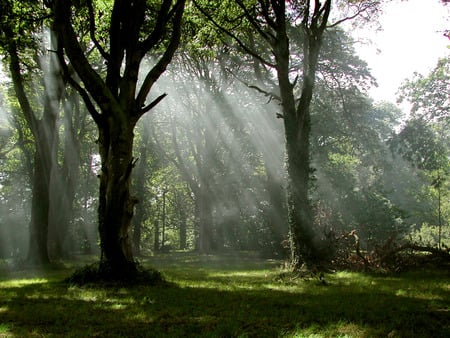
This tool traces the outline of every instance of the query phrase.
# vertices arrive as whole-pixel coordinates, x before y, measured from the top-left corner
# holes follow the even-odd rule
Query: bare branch
[[[196,8],[217,28],[222,32],[224,33],[236,41],[236,42],[244,51],[258,60],[262,63],[272,68],[276,68],[275,64],[266,60],[240,40],[238,37],[229,30],[225,28],[221,25],[208,13],[198,4],[196,0],[192,0]]]
[[[164,94],[163,94],[159,96],[148,105],[142,108],[140,112],[140,115],[142,115],[154,108],[157,104],[163,100],[167,95],[165,92]]]
[[[269,32],[264,32],[264,31],[258,22],[254,19],[254,15],[252,15],[244,4],[241,0],[234,0],[243,11],[245,16],[249,22],[256,30],[261,36],[261,37],[267,41],[272,45],[272,41],[276,38]],[[268,13],[263,13],[267,23],[273,27],[275,26],[274,22],[272,21],[268,15]]]
[[[377,7],[381,3],[378,1],[371,1],[367,3],[363,3],[358,6],[354,6],[358,8],[357,9],[355,13],[349,16],[343,18],[327,26],[327,28],[332,28],[337,26],[343,23],[344,22],[352,20],[356,18],[369,10]]]
[[[174,15],[181,1],[178,1],[171,11],[170,7],[173,1],[169,0],[164,0],[158,13],[158,17],[157,18],[156,23],[152,32],[142,43],[140,47],[142,50],[143,55],[150,50],[150,49],[156,45],[163,35],[167,23],[170,19],[170,17]]]
[[[100,44],[95,35],[96,25],[95,20],[95,16],[93,7],[92,0],[88,0],[87,3],[89,14],[89,28],[91,40],[92,40],[97,49],[101,55],[105,60],[110,61],[110,57],[109,55],[103,48]]]
[[[170,63],[175,52],[178,47],[181,37],[181,23],[184,10],[185,0],[178,0],[176,5],[177,9],[175,14],[172,19],[173,29],[171,38],[169,44],[164,52],[163,56],[159,60],[156,64],[149,72],[145,78],[137,96],[136,101],[137,105],[140,106],[144,105],[145,100],[152,87],[157,80],[166,69],[169,64]]]
[[[70,20],[72,15],[70,3],[66,0],[55,0],[54,11],[54,17],[53,28],[57,34],[59,43],[66,53],[84,84],[87,90],[99,106],[101,110],[109,110],[112,101],[117,103],[117,101],[110,89],[105,84],[100,76],[92,67],[86,57],[85,53],[81,47],[76,34]]]
[[[82,98],[90,114],[98,126],[102,123],[102,116],[103,115],[99,114],[92,101],[91,98],[85,89],[73,78],[72,73],[69,68],[64,57],[62,43],[58,42],[58,50],[54,51],[58,58],[62,71],[64,79],[77,91]],[[57,38],[60,39],[60,37]]]
[[[255,85],[252,85],[246,84],[247,87],[251,89],[254,89],[263,94],[270,99],[269,102],[273,99],[277,100],[277,101],[281,102],[281,98],[277,95],[273,93],[266,91],[259,87]]]

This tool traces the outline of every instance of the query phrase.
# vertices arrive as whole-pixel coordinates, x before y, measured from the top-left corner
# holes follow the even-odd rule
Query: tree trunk
[[[211,197],[205,190],[205,188],[199,188],[200,192],[195,196],[196,210],[196,216],[198,227],[198,237],[197,248],[198,252],[203,253],[210,253],[212,249],[213,235],[212,227],[213,223]]]
[[[149,7],[147,1],[113,1],[110,21],[108,26],[109,38],[104,45],[96,39],[92,39],[95,48],[107,62],[107,73],[105,78],[99,74],[89,59],[78,38],[71,20],[73,16],[73,2],[66,0],[56,0],[49,3],[53,11],[53,27],[58,34],[59,45],[57,51],[68,79],[84,99],[85,103],[99,130],[99,151],[101,159],[101,166],[99,196],[99,229],[101,254],[100,273],[105,272],[111,278],[122,278],[137,272],[129,235],[134,206],[138,200],[130,195],[131,174],[134,164],[132,156],[134,134],[133,130],[140,118],[158,104],[167,94],[161,95],[148,104],[147,99],[153,86],[169,64],[180,42],[182,17],[184,12],[185,0],[179,0],[174,3],[169,0],[162,1],[159,6]],[[157,60],[154,66],[144,75],[142,83],[138,86],[141,61],[151,51]],[[75,82],[69,69],[64,54],[68,58],[84,86]],[[95,11],[92,2],[88,1],[86,6],[91,24],[95,22]],[[147,15],[154,15],[155,21],[152,30],[146,23]],[[96,27],[91,27],[91,37],[95,35]]]
[[[153,251],[155,252],[159,252],[160,250],[160,240],[159,221],[159,214],[154,223],[154,238]]]
[[[34,161],[34,170],[32,182],[33,186],[30,231],[29,250],[27,260],[32,263],[43,264],[50,264],[48,245],[49,213],[51,200],[50,197],[50,182],[51,174],[54,169],[56,156],[53,145],[55,134],[56,117],[46,112],[42,121],[35,120],[35,129],[33,133],[35,138],[36,145]]]
[[[32,196],[31,217],[29,233],[29,247],[27,261],[31,263],[44,264],[50,264],[47,245],[48,231],[49,200],[48,199],[48,181],[46,178],[47,172],[40,155],[36,151],[35,158],[35,163],[32,184]]]
[[[149,134],[147,130],[142,130],[142,144],[140,148],[140,156],[137,168],[135,174],[135,187],[136,195],[138,202],[136,209],[136,214],[133,220],[134,227],[133,228],[133,247],[135,256],[137,257],[141,256],[141,247],[142,225],[145,219],[146,213],[146,208],[148,208],[148,205],[144,204],[146,189],[145,187],[148,163],[147,162],[149,142]]]
[[[179,208],[179,249],[184,251],[187,247],[187,215],[183,205],[180,205]]]
[[[290,80],[290,52],[284,7],[280,13],[277,29],[277,38],[273,46],[273,52],[276,58],[277,74],[283,111],[286,145],[288,184],[288,218],[290,233],[291,265],[295,268],[299,268],[302,263],[315,264],[321,260],[319,239],[314,230],[312,210],[308,195],[310,180],[310,149],[309,145],[310,127],[310,108],[315,82],[316,71],[323,33],[326,29],[328,18],[331,8],[331,0],[326,0],[322,3],[317,1],[313,10],[307,2],[301,27],[304,33],[303,40],[303,58],[302,91],[297,104],[294,98],[294,85]]]
[[[80,171],[80,143],[74,123],[74,119],[84,120],[86,116],[81,116],[77,103],[71,102],[69,109],[69,104],[65,104],[64,119],[64,156],[62,168],[59,170],[55,169],[52,173],[50,199],[51,197],[50,216],[50,234],[53,234],[53,242],[54,249],[53,256],[56,258],[66,258],[70,256],[70,251],[74,249],[75,245],[69,236],[70,232],[70,227],[74,214],[74,203],[77,185],[79,181]],[[71,98],[72,101],[79,99],[75,94]],[[77,121],[78,125],[83,122]],[[75,108],[78,111],[74,112]]]
[[[9,68],[14,86],[15,93],[28,126],[32,132],[35,143],[34,164],[34,169],[32,175],[32,205],[30,227],[29,231],[30,235],[29,248],[27,259],[30,263],[47,264],[50,262],[48,250],[48,240],[50,200],[50,183],[52,172],[56,170],[57,162],[57,149],[56,144],[57,140],[56,121],[58,114],[58,107],[61,91],[61,87],[55,86],[60,79],[54,70],[57,69],[56,63],[50,63],[52,72],[49,74],[54,88],[45,83],[44,101],[44,105],[41,119],[36,118],[37,115],[28,99],[21,70],[21,61],[19,55],[15,36],[10,26],[5,26],[4,31],[5,35],[8,39],[7,49],[10,59]]]
[[[109,272],[115,277],[123,277],[136,271],[136,265],[133,255],[130,236],[131,222],[134,206],[138,200],[130,195],[131,174],[134,163],[132,156],[133,141],[134,137],[133,132],[134,125],[127,123],[122,123],[110,119],[109,123],[104,125],[99,134],[99,147],[102,163],[101,172],[99,176],[100,181],[99,204],[99,228],[101,255],[100,270]]]
[[[308,191],[309,191],[310,178],[309,141],[310,125],[309,112],[307,111],[304,118],[305,122],[301,130],[298,127],[298,123],[289,123],[286,127],[287,173],[288,171],[288,219],[290,232],[291,262],[293,267],[297,268],[303,263],[309,264],[318,260],[318,243],[315,238],[313,226],[312,208],[310,203]]]
[[[268,223],[268,225],[273,244],[271,246],[274,253],[280,254],[284,251],[282,243],[286,238],[288,233],[288,224],[286,214],[286,193],[282,186],[283,185],[267,165],[266,166],[266,187],[269,203],[269,207],[265,209],[265,219]]]

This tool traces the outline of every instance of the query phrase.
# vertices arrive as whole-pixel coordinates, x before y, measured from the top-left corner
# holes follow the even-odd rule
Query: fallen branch
[[[408,242],[400,244],[395,240],[395,234],[389,237],[386,242],[378,246],[372,251],[365,253],[361,252],[361,242],[356,230],[344,234],[336,240],[353,238],[354,242],[353,246],[347,242],[346,247],[340,251],[334,261],[338,266],[348,269],[371,271],[399,271],[411,267],[429,264],[450,264],[450,249],[444,245],[442,248],[421,245],[416,243]]]

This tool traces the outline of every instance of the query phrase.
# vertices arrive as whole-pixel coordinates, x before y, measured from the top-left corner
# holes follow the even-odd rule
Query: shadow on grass
[[[0,283],[0,337],[11,337],[93,337],[252,337],[307,336],[315,334],[326,337],[347,336],[354,337],[450,337],[449,309],[450,289],[424,285],[424,292],[428,292],[427,297],[410,296],[407,291],[397,292],[407,284],[404,279],[373,277],[357,282],[349,275],[330,280],[330,286],[319,286],[311,282],[288,287],[284,290],[271,289],[271,284],[252,289],[251,283],[242,289],[225,290],[220,288],[167,286],[122,288],[111,289],[70,287],[58,282],[39,282],[28,284]],[[227,284],[231,277],[202,273],[207,282]],[[429,283],[435,280],[430,277]]]

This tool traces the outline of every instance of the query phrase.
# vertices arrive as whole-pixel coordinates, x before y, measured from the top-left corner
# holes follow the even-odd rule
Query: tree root
[[[140,266],[132,273],[116,275],[105,269],[101,269],[99,263],[93,263],[77,270],[70,276],[63,281],[64,282],[71,285],[81,286],[86,285],[94,285],[104,287],[117,287],[115,286],[123,287],[139,285],[154,285],[167,283],[159,271],[151,269],[145,269]]]

